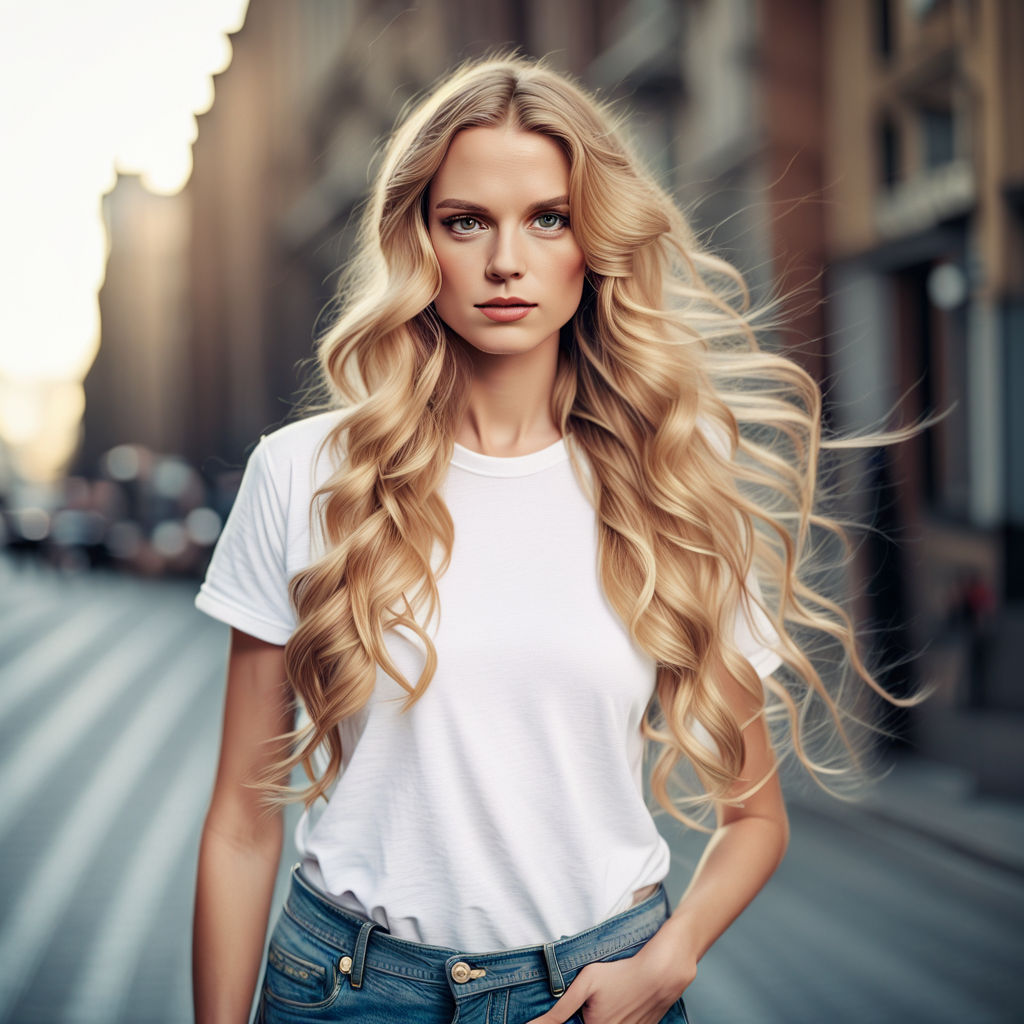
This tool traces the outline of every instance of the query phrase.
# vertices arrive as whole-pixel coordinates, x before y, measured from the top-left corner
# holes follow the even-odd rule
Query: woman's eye
[[[469,216],[450,217],[444,221],[445,225],[449,227],[455,234],[462,234],[471,233],[479,227],[480,223],[476,218]]]
[[[535,223],[544,230],[552,230],[560,228],[568,225],[568,218],[560,214],[554,213],[542,213],[535,218]]]

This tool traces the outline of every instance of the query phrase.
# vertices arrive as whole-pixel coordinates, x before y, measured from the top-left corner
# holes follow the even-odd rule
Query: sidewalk
[[[821,814],[848,819],[867,815],[913,832],[986,863],[1024,876],[1024,803],[980,795],[970,774],[958,768],[906,755],[893,755],[891,771],[855,803],[837,800],[812,787],[801,785],[788,795],[792,803]]]

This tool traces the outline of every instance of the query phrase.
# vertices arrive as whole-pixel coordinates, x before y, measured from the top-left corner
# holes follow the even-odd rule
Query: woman
[[[677,209],[613,133],[607,112],[565,78],[524,59],[500,59],[462,67],[407,116],[388,145],[336,320],[319,348],[333,407],[261,438],[196,604],[232,626],[222,753],[201,847],[195,914],[194,987],[199,1022],[244,1020],[258,979],[291,769],[302,762],[310,780],[296,840],[302,858],[267,952],[258,1017],[266,1022],[311,1020],[627,1024],[685,1020],[682,998],[703,954],[764,885],[786,850],[787,822],[767,720],[774,709],[784,725],[779,737],[814,771],[801,734],[803,706],[823,701],[841,732],[840,716],[804,650],[813,635],[832,637],[867,684],[844,614],[805,580],[811,526],[830,525],[812,512],[820,429],[818,390],[797,366],[759,350],[739,306],[743,283],[730,267],[700,250]],[[661,747],[650,777],[654,796],[684,822],[713,807],[717,825],[687,892],[670,915],[662,885],[669,853],[642,798],[641,765],[644,737]],[[678,764],[693,766],[701,792],[668,790]],[[293,696],[299,696],[310,722],[293,732]]]

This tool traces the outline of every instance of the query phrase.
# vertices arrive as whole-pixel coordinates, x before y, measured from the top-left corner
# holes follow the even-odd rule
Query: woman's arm
[[[709,841],[688,888],[672,915],[637,955],[626,960],[592,964],[582,970],[555,1007],[529,1024],[562,1024],[584,1006],[586,1024],[657,1024],[696,976],[698,961],[762,888],[781,861],[788,843],[788,821],[777,773],[740,807],[723,804],[718,807],[718,826]],[[745,756],[742,778],[731,792],[740,795],[752,780],[760,780],[775,762],[761,705],[733,679],[722,692],[740,722],[750,722],[743,731]]]
[[[723,804],[718,807],[718,828],[710,838],[688,888],[675,911],[655,937],[673,960],[687,964],[694,977],[698,961],[759,892],[780,863],[788,845],[788,820],[777,772],[740,807]],[[762,778],[775,762],[763,713],[746,691],[734,683],[726,697],[740,721],[751,721],[743,732],[746,750],[742,779],[731,791],[736,796],[752,782]]]
[[[221,749],[215,784],[201,839],[193,930],[193,996],[197,1024],[243,1024],[247,1021],[260,968],[272,895],[282,847],[283,816],[280,810],[270,813],[261,806],[259,792],[246,786],[272,759],[268,740],[293,728],[293,705],[286,677],[283,647],[270,644],[232,628]]]

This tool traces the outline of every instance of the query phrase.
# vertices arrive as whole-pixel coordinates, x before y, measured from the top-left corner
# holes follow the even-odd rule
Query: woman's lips
[[[530,303],[515,297],[490,300],[486,303],[477,304],[476,308],[480,309],[490,320],[497,322],[512,322],[524,318],[537,304]]]
[[[490,319],[497,322],[510,322],[519,320],[525,317],[534,307],[530,306],[485,306],[477,307]]]

